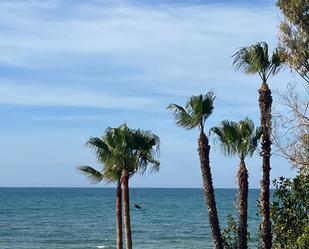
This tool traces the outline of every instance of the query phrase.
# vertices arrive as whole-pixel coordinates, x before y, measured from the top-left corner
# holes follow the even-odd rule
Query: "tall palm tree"
[[[209,157],[210,148],[208,138],[204,131],[205,123],[207,119],[212,113],[214,108],[213,105],[214,99],[215,97],[213,92],[209,92],[205,95],[199,95],[190,97],[185,107],[180,106],[176,104],[170,104],[168,107],[169,110],[173,111],[176,120],[176,124],[181,127],[187,129],[193,129],[198,127],[200,131],[198,142],[198,150],[200,159],[200,163],[202,175],[205,199],[208,206],[208,215],[215,246],[216,249],[223,249],[223,242],[220,230],[215,199],[215,197],[210,166]]]
[[[115,165],[114,150],[115,152],[115,145],[111,143],[111,135],[110,130],[107,129],[105,134],[102,138],[94,137],[89,139],[87,143],[88,146],[95,151],[98,162],[102,163],[103,167],[101,171],[99,171],[90,166],[81,166],[78,168],[82,173],[86,174],[92,183],[97,183],[103,180],[107,182],[114,182],[116,185],[116,215],[117,237],[117,249],[122,249],[123,247],[122,217],[122,200],[121,183],[121,179],[122,169]]]
[[[268,45],[264,41],[250,46],[242,48],[232,56],[234,57],[233,64],[236,70],[242,71],[246,74],[258,74],[262,81],[259,91],[259,104],[261,116],[262,140],[261,139],[262,150],[261,154],[263,158],[262,170],[263,174],[261,182],[260,207],[260,211],[262,216],[261,231],[261,245],[263,249],[270,249],[272,245],[271,223],[270,219],[269,200],[270,173],[271,167],[270,168],[271,145],[270,135],[271,133],[271,113],[272,101],[271,90],[270,90],[267,82],[269,77],[276,74],[279,71],[283,64],[282,57],[278,48],[274,50],[272,56],[269,56],[268,51]]]
[[[131,228],[130,209],[129,186],[129,179],[137,172],[141,173],[143,174],[149,166],[154,171],[158,171],[160,163],[156,158],[159,147],[159,137],[149,131],[130,129],[124,124],[117,128],[111,129],[113,139],[113,143],[115,146],[115,155],[117,163],[122,170],[121,177],[123,201],[125,230],[126,238],[126,249],[132,249],[132,235]]]
[[[239,121],[239,123],[227,121],[223,121],[218,127],[214,127],[210,130],[216,134],[217,138],[220,143],[223,152],[228,156],[232,156],[237,155],[240,160],[239,170],[237,175],[239,188],[239,215],[238,238],[238,249],[247,249],[248,247],[247,241],[248,233],[247,229],[248,205],[248,173],[245,162],[245,158],[248,156],[252,156],[257,147],[261,134],[261,129],[259,128],[255,129],[253,121],[252,121],[247,118],[246,119]]]

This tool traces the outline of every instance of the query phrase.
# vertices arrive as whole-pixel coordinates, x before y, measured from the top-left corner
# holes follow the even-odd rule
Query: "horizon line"
[[[27,186],[26,187],[18,186],[8,187],[0,186],[0,189],[9,188],[16,189],[20,188],[27,189],[101,189],[114,189],[117,187],[57,187],[47,186],[43,187],[39,186],[35,186],[31,187]],[[130,187],[130,189],[199,189],[203,190],[203,188],[201,187]],[[238,190],[238,188],[222,187],[218,187],[213,189],[223,189]],[[260,190],[260,188],[249,188],[249,190]],[[270,188],[271,190],[276,188]]]

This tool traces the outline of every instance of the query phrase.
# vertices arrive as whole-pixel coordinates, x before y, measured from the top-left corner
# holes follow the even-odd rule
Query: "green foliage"
[[[230,121],[224,120],[226,121],[221,122],[220,126],[211,128],[211,131],[216,134],[217,138],[220,143],[222,150],[226,155],[231,156],[237,154],[241,160],[244,160],[247,155],[252,155],[257,148],[258,142],[261,136],[261,130],[259,127],[255,129],[253,121],[247,118],[238,122],[238,123]]]
[[[244,47],[238,50],[233,56],[234,57],[233,64],[236,70],[244,72],[246,74],[258,74],[265,84],[270,75],[274,75],[282,68],[283,62],[284,57],[281,56],[281,49],[278,48],[274,50],[272,56],[269,56],[268,51],[268,44],[264,42],[259,42],[248,47]]]
[[[304,232],[297,240],[296,244],[298,245],[300,249],[308,249],[309,247],[309,224],[308,219],[309,221],[309,216],[308,214],[307,220],[307,224],[305,225]]]
[[[307,0],[278,0],[277,5],[282,13],[284,17],[280,25],[280,41],[281,45],[284,49],[285,54],[285,58],[289,66],[295,70],[305,80],[309,83],[309,4]]]
[[[238,247],[238,227],[236,222],[232,216],[232,215],[229,214],[227,218],[228,223],[226,228],[223,231],[222,235],[224,246],[225,249],[237,249]]]
[[[273,228],[274,240],[273,242],[274,248],[301,249],[309,248],[309,175],[299,175],[294,180],[282,177],[277,181],[276,179],[274,182],[276,189],[274,194],[275,200],[271,205],[271,217],[273,221]]]
[[[202,131],[204,128],[204,126],[207,119],[212,113],[214,108],[213,104],[215,97],[214,92],[209,92],[205,95],[199,95],[190,97],[190,98],[186,104],[185,108],[176,104],[170,104],[166,109],[173,111],[175,116],[176,122],[177,125],[186,129],[192,129],[198,126]]]
[[[93,137],[88,140],[87,144],[96,154],[97,159],[103,166],[102,170],[98,171],[89,166],[83,166],[79,167],[80,171],[88,176],[91,181],[96,183],[102,180],[109,182],[120,182],[120,180],[123,170],[126,170],[131,176],[136,172],[144,173],[149,165],[153,171],[158,171],[160,163],[156,158],[159,151],[159,147],[160,141],[158,136],[149,131],[145,131],[138,129],[130,129],[125,124],[115,128],[107,128],[104,135],[101,138],[97,137]]]
[[[103,180],[104,176],[103,174],[90,166],[80,166],[78,169],[89,178],[90,182],[95,183],[97,183]]]

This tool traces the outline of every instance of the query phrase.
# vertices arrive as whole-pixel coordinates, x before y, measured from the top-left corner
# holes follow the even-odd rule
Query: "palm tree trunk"
[[[203,131],[201,131],[200,136],[198,142],[198,150],[200,159],[200,163],[202,175],[204,191],[205,199],[208,206],[208,213],[209,221],[215,246],[216,249],[223,249],[223,242],[221,234],[220,229],[217,212],[215,198],[210,167],[209,156],[210,147],[208,141],[207,137]]]
[[[261,154],[263,158],[263,162],[262,169],[263,173],[261,182],[260,205],[260,210],[262,217],[262,221],[260,229],[261,231],[261,249],[271,249],[272,245],[272,238],[271,227],[270,214],[269,201],[270,195],[269,191],[270,185],[270,174],[271,166],[270,168],[271,145],[270,137],[271,129],[271,112],[272,100],[271,91],[268,86],[266,82],[264,82],[259,90],[259,103],[261,115],[262,141],[262,150]]]
[[[129,185],[128,187],[129,179],[129,175],[127,171],[124,171],[122,177],[122,187],[124,202],[123,201],[124,207],[124,218],[125,226],[126,244],[126,249],[132,249],[132,235],[131,228],[130,213],[130,209],[129,190]]]
[[[239,195],[239,217],[238,238],[238,248],[241,249],[246,249],[248,248],[247,241],[248,231],[247,233],[247,228],[248,206],[248,173],[244,160],[241,160],[239,168],[238,173]]]
[[[119,182],[117,186],[116,195],[116,216],[117,234],[117,249],[123,249],[123,242],[122,225],[122,198],[121,187],[121,183]]]

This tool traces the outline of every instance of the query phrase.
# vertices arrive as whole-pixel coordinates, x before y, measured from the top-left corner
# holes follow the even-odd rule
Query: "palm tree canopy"
[[[100,172],[89,166],[83,166],[78,168],[89,177],[91,181],[96,182],[103,180],[116,182],[120,180],[123,170],[129,171],[130,176],[136,172],[144,173],[149,165],[153,171],[159,170],[160,163],[156,158],[158,154],[160,141],[158,136],[149,131],[138,129],[137,130],[128,128],[126,124],[124,124],[116,128],[107,128],[104,135],[101,138],[93,137],[88,140],[87,144],[96,154],[98,161],[103,164],[102,172]]]
[[[264,42],[259,42],[248,47],[244,47],[238,50],[233,56],[234,60],[233,59],[233,64],[236,70],[242,71],[247,74],[258,74],[264,83],[266,83],[269,76],[275,74],[283,67],[284,61],[282,54],[282,50],[280,48],[276,48],[273,52],[272,56],[269,56],[268,48],[268,44]]]
[[[259,127],[255,129],[253,121],[247,118],[238,122],[238,123],[226,120],[221,122],[221,123],[218,127],[214,127],[210,130],[216,135],[218,141],[220,142],[220,146],[222,150],[225,154],[229,156],[238,155],[241,160],[244,160],[247,155],[252,156],[258,145],[258,142],[261,136],[261,130]]]
[[[192,129],[198,126],[203,132],[205,123],[207,119],[212,113],[214,108],[213,103],[215,98],[215,94],[211,91],[204,95],[196,95],[190,97],[185,107],[180,106],[176,104],[170,104],[166,109],[173,111],[176,121],[177,125],[186,129]]]
[[[160,140],[158,136],[149,131],[145,131],[140,129],[136,130],[131,130],[132,134],[132,141],[131,149],[133,150],[131,154],[136,158],[136,162],[134,168],[142,173],[144,173],[148,166],[149,165],[151,166],[151,170],[156,171],[160,170],[159,169],[160,163],[156,158],[158,156],[159,152],[160,144]]]
[[[95,152],[98,162],[102,164],[103,166],[101,171],[99,171],[90,166],[86,165],[78,167],[79,170],[87,176],[92,183],[97,183],[103,180],[110,182],[114,182],[116,183],[120,181],[122,170],[116,166],[116,161],[114,155],[115,148],[113,143],[111,143],[111,134],[107,131],[102,138],[97,137],[93,137],[88,140],[86,144]]]

